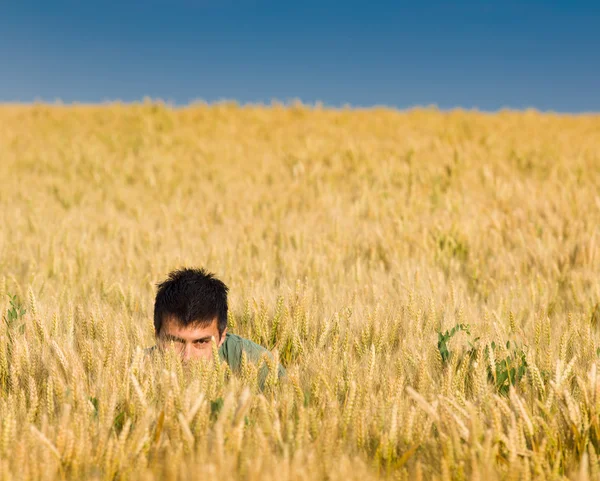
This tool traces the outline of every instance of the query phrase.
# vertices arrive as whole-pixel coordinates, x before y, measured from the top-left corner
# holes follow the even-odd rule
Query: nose
[[[192,347],[191,343],[186,343],[182,352],[181,355],[184,362],[189,360],[192,356]]]

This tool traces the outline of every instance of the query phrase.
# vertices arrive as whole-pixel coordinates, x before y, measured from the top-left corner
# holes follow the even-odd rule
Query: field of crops
[[[326,480],[600,479],[600,116],[564,116],[527,111],[490,114],[459,111],[332,110],[298,105],[282,106],[196,105],[179,109],[148,101],[136,105],[74,106],[0,106],[0,480]],[[152,317],[156,283],[178,266],[207,267],[230,286],[229,329],[275,351],[289,374],[282,382],[270,375],[263,392],[257,387],[255,366],[249,364],[238,377],[217,363],[183,366],[172,356],[151,360],[141,351],[154,343]]]

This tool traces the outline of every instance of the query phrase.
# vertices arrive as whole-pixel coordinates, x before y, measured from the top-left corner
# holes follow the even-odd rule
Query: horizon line
[[[222,98],[210,100],[199,98],[182,102],[177,102],[156,97],[144,96],[140,99],[130,100],[124,100],[117,98],[98,101],[83,101],[77,100],[65,101],[59,98],[51,100],[39,98],[32,100],[8,100],[0,99],[0,107],[32,107],[36,106],[55,107],[99,107],[122,106],[156,105],[173,110],[182,110],[189,108],[204,106],[208,107],[223,106],[228,106],[240,108],[273,108],[277,107],[290,108],[302,108],[310,110],[347,111],[367,111],[384,110],[401,113],[422,110],[433,110],[442,113],[449,113],[458,112],[488,114],[511,113],[533,113],[547,115],[570,116],[600,116],[600,111],[566,111],[551,109],[543,109],[533,106],[519,108],[510,106],[500,107],[496,109],[485,109],[475,106],[467,107],[460,105],[449,107],[440,107],[437,103],[423,104],[418,104],[402,107],[391,104],[380,104],[360,105],[347,102],[340,104],[331,104],[321,101],[304,101],[299,98],[292,98],[285,101],[275,98],[267,102],[263,100],[253,101],[242,101],[232,98]]]

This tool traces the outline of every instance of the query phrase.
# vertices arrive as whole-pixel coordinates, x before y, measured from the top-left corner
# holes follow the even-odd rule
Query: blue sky
[[[502,108],[533,108],[563,112],[600,111],[600,2],[528,1],[399,2],[227,0],[117,1],[57,1],[0,0],[0,101],[60,100],[67,102],[135,101],[147,96],[182,105],[199,98],[210,102],[230,98],[243,103],[294,100],[338,106],[348,103],[355,106],[387,105],[399,108],[435,104],[444,109],[458,107],[491,110]]]

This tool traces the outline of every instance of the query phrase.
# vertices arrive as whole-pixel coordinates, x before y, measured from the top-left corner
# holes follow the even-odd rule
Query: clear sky
[[[434,104],[444,109],[458,107],[491,110],[528,107],[563,112],[600,111],[600,2],[572,1],[436,1],[410,2],[283,0],[174,0],[168,1],[0,0],[0,101],[60,100],[67,102],[135,101],[147,96],[182,105],[199,98],[210,102],[230,98],[242,103],[293,99],[339,106],[347,103],[356,106],[386,105],[401,108]]]

